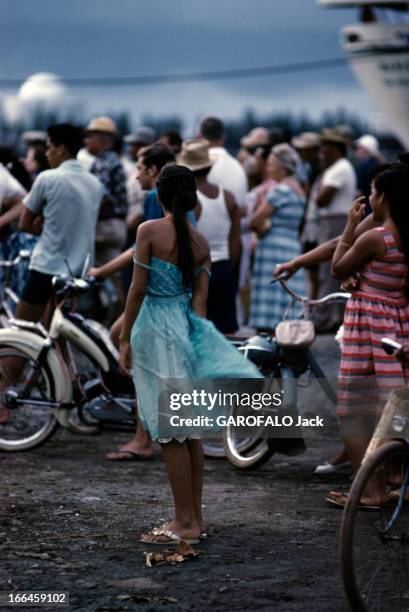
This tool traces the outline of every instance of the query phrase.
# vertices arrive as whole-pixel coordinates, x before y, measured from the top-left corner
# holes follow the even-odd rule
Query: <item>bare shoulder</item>
[[[357,239],[355,243],[356,246],[367,251],[370,251],[375,254],[383,255],[385,251],[385,244],[382,232],[374,228],[372,228],[363,232]]]
[[[142,223],[138,226],[137,233],[138,238],[149,238],[153,236],[160,228],[159,223],[163,220],[159,219],[149,220]]]

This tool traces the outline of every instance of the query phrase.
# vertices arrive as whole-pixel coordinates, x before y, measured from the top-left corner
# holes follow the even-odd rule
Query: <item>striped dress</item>
[[[409,368],[397,361],[396,357],[387,355],[381,345],[381,338],[387,337],[400,343],[409,341],[409,304],[406,294],[408,267],[403,253],[399,251],[392,235],[386,228],[380,227],[376,229],[382,233],[386,248],[386,253],[382,258],[372,260],[361,269],[359,289],[353,293],[346,306],[344,321],[343,343],[338,386],[338,416],[353,416],[380,415],[390,393],[394,388],[405,385],[409,379]]]
[[[299,230],[304,213],[305,205],[305,198],[297,193],[289,185],[282,183],[276,185],[267,197],[267,201],[274,209],[271,227],[267,234],[261,238],[256,247],[251,292],[250,318],[249,322],[250,326],[259,329],[274,329],[282,319],[291,299],[278,282],[271,284],[276,265],[290,260],[301,254]],[[300,269],[296,274],[292,276],[288,283],[292,290],[299,294],[306,295],[306,288],[304,270]]]

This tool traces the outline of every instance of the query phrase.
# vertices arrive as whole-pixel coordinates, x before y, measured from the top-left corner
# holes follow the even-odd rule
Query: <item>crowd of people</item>
[[[344,320],[338,413],[342,420],[345,446],[341,455],[329,464],[332,469],[348,460],[358,469],[368,441],[354,437],[352,429],[356,419],[377,418],[389,390],[407,380],[409,369],[381,351],[380,338],[385,335],[402,342],[409,341],[409,308],[406,294],[409,256],[405,203],[409,198],[409,170],[405,162],[384,163],[377,138],[367,133],[354,142],[345,126],[298,134],[290,139],[280,130],[257,126],[241,139],[236,157],[225,148],[225,126],[218,117],[204,116],[193,138],[183,140],[174,129],[158,135],[147,125],[124,137],[128,155],[124,155],[117,127],[110,117],[94,117],[84,130],[69,124],[50,125],[47,134],[26,134],[26,154],[22,160],[3,148],[0,152],[0,221],[2,257],[13,256],[20,247],[33,249],[28,271],[19,281],[16,318],[47,323],[53,276],[68,271],[79,276],[89,256],[92,263],[89,275],[113,279],[118,297],[118,317],[111,327],[111,338],[120,351],[121,368],[135,377],[138,408],[136,437],[107,457],[112,460],[146,459],[153,455],[152,439],[158,439],[153,392],[161,378],[260,377],[258,371],[224,338],[245,326],[271,334],[284,316],[290,299],[278,283],[271,284],[273,274],[287,273],[290,288],[300,294],[321,297],[338,289],[345,278],[354,291],[344,314],[342,306],[333,305],[314,313],[317,332],[334,334]],[[183,438],[161,441],[176,507],[175,522],[145,535],[144,542],[165,542],[183,537],[195,541],[205,529],[201,514],[202,458],[199,442]],[[353,378],[374,379],[373,394],[365,403],[350,385]],[[383,503],[381,491],[368,492],[367,504]],[[0,404],[0,424],[9,422],[10,412]],[[346,499],[337,491],[328,498],[342,507]]]
[[[98,179],[104,191],[100,204],[95,234],[95,262],[93,273],[98,276],[110,276],[116,288],[119,304],[123,309],[131,275],[131,253],[125,249],[133,246],[136,229],[141,222],[163,217],[162,208],[157,199],[156,181],[161,168],[168,163],[176,162],[189,168],[194,173],[197,187],[197,205],[188,218],[206,237],[210,244],[212,265],[208,302],[208,317],[223,334],[231,334],[245,324],[260,331],[272,332],[285,311],[289,301],[279,285],[270,285],[272,269],[277,265],[331,239],[342,232],[351,202],[358,193],[369,197],[371,169],[382,161],[378,140],[368,133],[354,142],[345,126],[325,129],[321,134],[309,132],[296,135],[290,140],[282,130],[257,127],[242,137],[236,158],[224,147],[225,127],[218,117],[204,117],[194,138],[184,141],[175,129],[157,135],[151,127],[143,126],[121,139],[114,121],[108,117],[94,117],[86,127],[79,151],[74,156],[83,168]],[[19,159],[9,148],[0,148],[2,203],[0,221],[3,257],[8,257],[25,247],[33,248],[35,241],[29,232],[12,233],[22,210],[21,202],[34,183],[42,184],[41,173],[50,168],[45,133],[28,131],[24,136],[26,144],[25,158]],[[319,297],[333,291],[339,284],[331,276],[329,262],[297,273],[290,282],[291,288],[299,293]],[[321,332],[336,331],[343,318],[339,305],[317,312],[316,327]],[[112,333],[117,338],[119,326],[114,326]],[[45,272],[37,266],[36,272]]]

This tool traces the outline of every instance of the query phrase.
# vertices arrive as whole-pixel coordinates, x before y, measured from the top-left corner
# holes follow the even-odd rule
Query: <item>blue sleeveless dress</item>
[[[191,294],[183,285],[181,272],[177,265],[152,256],[149,266],[134,259],[134,263],[150,270],[147,292],[133,326],[131,334],[132,366],[132,374],[136,391],[139,417],[145,430],[149,431],[152,439],[158,439],[158,397],[167,387],[167,379],[186,379],[184,380],[235,378],[263,378],[258,369],[240,353],[215,327],[213,323],[194,313],[191,306]],[[205,268],[197,268],[196,274],[211,273]]]

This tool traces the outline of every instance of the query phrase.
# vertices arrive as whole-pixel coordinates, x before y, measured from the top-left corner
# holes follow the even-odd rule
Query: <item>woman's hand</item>
[[[349,227],[353,227],[353,228],[357,227],[362,220],[365,212],[365,196],[361,196],[356,198],[353,203],[349,211],[348,218],[348,223]]]
[[[132,364],[131,351],[131,347],[129,342],[120,341],[120,352],[119,359],[120,371],[127,376],[131,378],[131,368]]]
[[[358,289],[360,278],[359,272],[350,276],[343,280],[340,286],[341,290],[347,292],[351,292]]]
[[[407,364],[409,364],[409,344],[405,344],[395,353],[395,357],[401,362]]]
[[[100,270],[102,268],[98,267],[92,267],[88,270],[87,275],[87,276],[94,277],[98,278],[100,275],[101,277]]]
[[[291,261],[280,264],[277,265],[274,271],[274,276],[277,277],[281,275],[281,274],[285,274],[287,278],[289,278],[298,271],[300,266],[297,265],[296,260],[296,259],[291,260]]]

